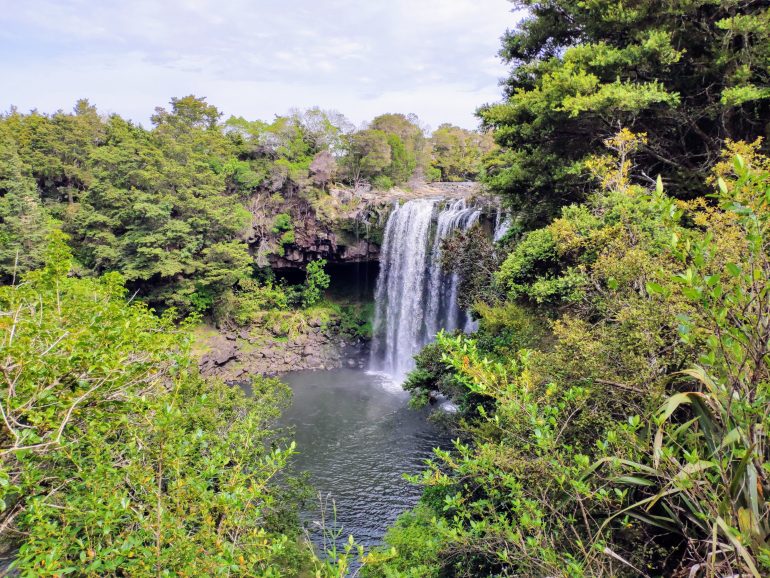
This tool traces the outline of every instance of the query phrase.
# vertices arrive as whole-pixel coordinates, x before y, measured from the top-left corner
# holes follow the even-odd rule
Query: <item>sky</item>
[[[500,80],[507,72],[497,55],[502,34],[521,17],[506,0],[0,0],[0,112],[15,105],[21,112],[71,110],[78,98],[87,98],[104,113],[118,113],[146,126],[156,106],[166,106],[171,97],[191,94],[204,97],[226,114],[267,121],[294,108],[320,107],[339,111],[357,125],[383,112],[417,113],[423,123],[434,128],[445,121],[467,128],[476,128],[475,108],[501,99]]]

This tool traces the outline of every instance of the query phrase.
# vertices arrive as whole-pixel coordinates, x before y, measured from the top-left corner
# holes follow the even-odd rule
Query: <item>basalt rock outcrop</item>
[[[301,270],[312,260],[324,259],[331,264],[365,263],[379,260],[383,233],[389,215],[396,203],[418,198],[440,197],[446,199],[471,197],[480,193],[477,183],[411,183],[411,190],[396,188],[386,191],[366,189],[334,188],[314,199],[298,195],[288,198],[256,194],[251,200],[252,225],[245,235],[258,264],[269,267],[276,271]],[[287,215],[282,226],[275,226],[278,215]]]

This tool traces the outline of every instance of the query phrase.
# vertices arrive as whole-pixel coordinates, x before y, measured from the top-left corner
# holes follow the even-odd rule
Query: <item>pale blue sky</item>
[[[16,105],[21,111],[71,109],[77,99],[85,96],[103,112],[116,112],[145,124],[155,106],[165,105],[172,96],[202,95],[225,113],[267,120],[294,107],[305,108],[316,105],[341,112],[357,125],[382,112],[413,112],[433,128],[446,121],[472,128],[478,124],[472,112],[481,104],[500,100],[499,80],[506,72],[497,55],[500,36],[518,20],[506,0],[0,0],[0,111]]]

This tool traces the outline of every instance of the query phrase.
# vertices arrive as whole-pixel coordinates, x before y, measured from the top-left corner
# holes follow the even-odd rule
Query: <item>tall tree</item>
[[[502,149],[487,165],[487,181],[492,189],[506,196],[513,207],[524,210],[533,221],[545,219],[559,206],[581,197],[591,185],[583,169],[585,160],[600,151],[602,140],[623,126],[648,134],[648,140],[638,156],[639,173],[652,178],[660,172],[669,176],[668,190],[682,198],[698,194],[698,187],[727,139],[751,139],[770,135],[770,2],[750,0],[648,0],[575,2],[570,0],[513,0],[515,7],[527,9],[530,15],[504,37],[501,56],[514,67],[505,85],[505,102],[479,109],[484,124],[495,129],[495,137]]]
[[[386,133],[380,130],[366,129],[355,133],[349,138],[348,153],[344,160],[350,180],[355,183],[363,179],[371,178],[383,173],[382,172],[391,165],[391,147]]]
[[[407,181],[417,167],[423,168],[427,162],[425,153],[426,141],[424,132],[420,125],[418,117],[413,114],[406,115],[398,113],[389,113],[375,117],[370,124],[370,128],[383,131],[391,136],[390,141],[393,148],[393,174],[389,175],[396,183]],[[400,140],[401,144],[392,137],[396,137]],[[405,177],[400,176],[405,173]]]
[[[0,128],[0,280],[11,280],[21,274],[41,264],[47,227],[47,215],[41,204],[34,180],[23,172],[23,166],[18,154],[16,144],[6,130]]]
[[[431,154],[431,167],[439,171],[441,180],[446,181],[458,181],[473,180],[481,171],[483,157],[494,148],[494,143],[490,134],[471,131],[449,124],[442,124],[431,136],[429,143]]]

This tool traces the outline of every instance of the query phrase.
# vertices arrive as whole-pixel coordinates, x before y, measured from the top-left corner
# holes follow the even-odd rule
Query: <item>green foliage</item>
[[[685,198],[702,193],[700,187],[728,138],[750,140],[767,133],[766,120],[770,105],[767,89],[770,78],[770,12],[765,4],[741,0],[736,2],[691,1],[620,4],[614,0],[592,2],[515,0],[516,7],[528,10],[525,18],[503,37],[502,57],[514,67],[505,85],[505,102],[480,108],[479,113],[485,126],[493,129],[500,151],[485,163],[485,182],[496,192],[501,193],[529,224],[543,224],[562,206],[584,198],[592,186],[585,176],[585,161],[603,149],[602,141],[620,125],[650,136],[636,160],[646,175],[666,174],[671,194]]]
[[[697,363],[680,373],[676,393],[667,398],[653,418],[656,431],[653,444],[643,463],[628,463],[629,474],[648,481],[653,491],[636,493],[634,503],[626,509],[635,513],[647,511],[653,501],[661,513],[647,523],[674,526],[692,545],[690,555],[715,573],[726,574],[737,568],[747,575],[758,577],[770,572],[770,501],[765,497],[770,486],[770,473],[767,466],[770,455],[763,441],[768,424],[770,316],[766,298],[770,269],[767,257],[770,246],[770,159],[758,157],[750,151],[748,157],[736,156],[732,170],[719,176],[720,220],[701,218],[701,224],[708,226],[708,234],[671,239],[671,249],[683,269],[670,277],[695,308],[709,313],[701,318],[682,315],[679,331],[681,341],[700,345]],[[666,198],[658,196],[663,215],[676,221],[682,216]],[[651,283],[647,288],[653,299],[666,299],[668,288]],[[726,255],[724,250],[726,238],[737,242]]]
[[[497,275],[497,282],[507,290],[510,296],[514,299],[529,292],[534,281],[546,281],[558,266],[557,260],[556,243],[550,230],[546,228],[533,231],[527,234],[516,246],[513,252],[506,258]]]
[[[362,181],[368,181],[376,188],[385,190],[408,181],[417,167],[425,166],[424,157],[425,139],[416,117],[399,114],[384,114],[373,119],[369,128],[355,132],[349,136],[345,153],[341,160],[347,180],[354,185]]]
[[[103,116],[87,101],[79,101],[72,113],[20,114],[14,109],[0,119],[0,276],[4,281],[39,265],[50,215],[68,235],[82,274],[122,273],[130,292],[159,310],[174,308],[181,315],[229,309],[239,281],[250,277],[253,263],[263,268],[269,264],[269,256],[281,254],[299,238],[293,220],[312,208],[320,213],[330,185],[337,179],[355,185],[367,182],[384,191],[407,181],[418,167],[425,167],[425,137],[416,117],[390,113],[374,118],[369,128],[357,131],[340,113],[318,109],[296,110],[267,122],[231,118],[224,122],[218,109],[199,97],[172,98],[169,108],[157,107],[149,130],[115,115]],[[365,234],[381,235],[381,226]]]
[[[481,348],[495,358],[514,357],[520,350],[540,348],[544,347],[547,333],[546,324],[540,315],[529,308],[514,301],[502,301],[492,304],[477,302],[474,309],[479,318],[479,329],[475,336]]]
[[[390,167],[388,167],[386,177],[393,183],[401,184],[406,182],[413,173],[416,166],[416,159],[413,154],[411,156],[400,137],[395,134],[388,134],[388,144],[390,145],[391,157]]]
[[[394,525],[389,528],[385,540],[391,548],[382,552],[379,560],[370,558],[371,565],[364,567],[363,575],[371,578],[380,577],[419,578],[440,578],[440,570],[435,566],[435,561],[441,554],[441,539],[432,532],[437,523],[442,524],[435,517],[432,510],[421,503],[413,511],[409,511],[398,518]]]
[[[68,277],[72,260],[60,234],[56,232],[47,252],[45,269],[28,273],[21,284],[0,287],[0,340],[3,356],[0,486],[2,538],[23,539],[13,567],[23,576],[58,576],[74,573],[91,576],[225,575],[238,576],[280,576],[299,573],[310,555],[298,542],[295,486],[272,482],[294,450],[270,428],[287,398],[287,388],[272,380],[254,379],[254,397],[246,398],[240,389],[201,380],[189,356],[185,337],[173,326],[170,314],[158,319],[141,303],[126,304],[122,277],[114,272],[97,279]]]
[[[367,302],[344,305],[340,307],[340,315],[339,332],[353,338],[363,339],[369,341],[372,337],[372,323],[374,316],[374,302],[368,300]]]
[[[324,258],[308,263],[306,270],[306,278],[304,287],[302,293],[302,303],[304,307],[310,307],[318,302],[321,298],[324,290],[328,288],[331,280],[329,276],[324,270],[326,263]]]
[[[372,186],[377,190],[387,191],[393,188],[394,184],[393,180],[389,177],[385,175],[380,175],[372,179]]]
[[[402,386],[404,390],[412,393],[411,402],[412,407],[422,407],[430,401],[430,395],[434,392],[457,398],[465,392],[455,383],[453,374],[444,361],[445,350],[442,345],[442,341],[438,340],[425,346],[415,357],[416,368],[410,372]]]
[[[295,234],[293,230],[291,230],[283,233],[280,238],[279,241],[282,246],[293,244],[295,241]]]
[[[767,539],[768,508],[767,453],[762,440],[767,427],[768,349],[766,295],[770,271],[767,267],[770,163],[754,146],[737,143],[728,151],[736,160],[717,164],[718,207],[699,201],[685,203],[664,195],[661,181],[653,193],[630,183],[624,158],[594,165],[605,188],[586,204],[567,207],[549,226],[530,234],[506,260],[498,276],[509,290],[507,301],[479,305],[481,329],[474,337],[441,335],[421,355],[406,383],[420,403],[432,391],[444,391],[460,402],[463,440],[450,452],[438,451],[429,471],[413,480],[425,486],[422,504],[388,533],[387,544],[398,551],[368,568],[371,576],[409,576],[413,567],[426,575],[481,576],[496,575],[624,576],[705,574],[763,576],[770,570]],[[538,285],[564,279],[574,270],[582,277],[579,300],[565,290],[539,300]],[[551,316],[550,331],[532,313]],[[629,142],[623,134],[612,142]]]
[[[285,213],[281,213],[275,216],[273,223],[272,232],[277,233],[284,232],[292,229],[293,227],[291,217],[291,215]]]
[[[482,159],[494,149],[494,144],[491,134],[467,130],[448,124],[442,124],[431,136],[430,140],[431,160],[427,176],[428,180],[439,181],[466,181],[475,180],[482,170]]]
[[[34,181],[23,173],[22,164],[17,152],[17,147],[7,133],[0,126],[0,280],[9,280],[41,265],[47,229],[47,216],[35,187]]]
[[[221,326],[233,322],[239,326],[247,326],[259,319],[259,312],[274,310],[285,311],[292,305],[291,296],[286,289],[269,280],[263,284],[254,279],[248,278],[240,280],[235,290],[224,294],[217,304],[214,310],[216,320]]]
[[[271,231],[274,234],[280,234],[278,241],[282,248],[295,242],[295,232],[291,216],[287,213],[279,213],[274,219]]]
[[[433,166],[430,166],[426,168],[425,174],[425,178],[427,182],[437,182],[442,180],[442,174],[441,169]]]
[[[90,168],[89,156],[93,148],[104,142],[105,136],[104,123],[93,106],[86,100],[78,100],[72,114],[58,112],[48,117],[35,112],[23,116],[14,110],[2,120],[18,146],[18,153],[27,172],[37,183],[42,200],[54,210],[54,216],[60,218],[78,202],[81,193],[94,181]]]
[[[225,292],[216,303],[214,309],[214,318],[218,325],[227,327],[233,324],[240,327],[255,326],[270,328],[281,326],[283,334],[293,334],[307,326],[311,318],[317,318],[327,325],[333,318],[339,325],[339,330],[353,337],[367,337],[371,330],[369,317],[371,313],[371,307],[364,304],[344,306],[322,301],[324,292],[329,286],[331,278],[324,270],[326,260],[319,260],[308,263],[305,282],[300,285],[291,285],[283,281],[277,282],[271,274],[264,279],[249,278],[241,279],[233,291]],[[305,310],[298,310],[301,306]]]
[[[388,175],[393,179],[396,184],[401,184],[407,181],[418,166],[422,167],[426,165],[424,150],[425,150],[425,137],[418,118],[414,114],[407,115],[390,113],[377,116],[371,121],[371,128],[385,132],[388,136],[388,141],[391,146],[391,166],[388,171]]]
[[[355,183],[362,179],[369,179],[381,174],[391,164],[391,147],[388,141],[388,135],[381,130],[367,129],[353,134],[350,139],[348,152],[344,160],[350,180]]]

